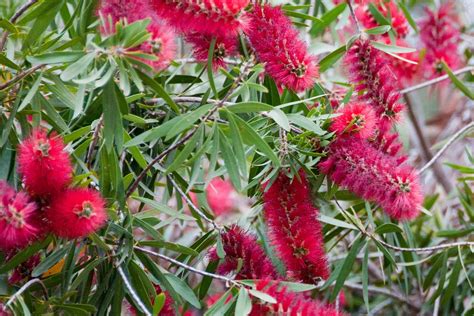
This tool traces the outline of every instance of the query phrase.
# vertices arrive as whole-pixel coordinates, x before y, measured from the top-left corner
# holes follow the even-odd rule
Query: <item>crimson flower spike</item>
[[[374,48],[368,39],[357,39],[347,53],[345,59],[345,63],[349,71],[351,81],[355,84],[355,90],[360,93],[362,99],[367,100],[374,110],[378,121],[378,128],[383,132],[389,130],[392,126],[399,118],[404,108],[404,104],[399,102],[400,96],[397,84],[396,79],[387,59],[382,52]]]
[[[205,35],[211,36],[220,36],[225,35],[227,36],[236,35],[244,22],[241,16],[245,7],[249,4],[250,0],[202,0],[198,1],[194,0],[150,0],[151,4],[159,16],[166,20],[179,31],[185,34],[189,34],[194,32]]]
[[[282,172],[266,191],[263,196],[264,206],[264,215],[268,226],[270,239],[278,255],[285,265],[291,278],[308,283],[314,283],[320,278],[326,279],[329,275],[329,270],[326,258],[321,227],[317,217],[319,212],[313,205],[310,196],[310,189],[304,173],[300,170],[299,177],[291,179]]]
[[[285,87],[296,92],[300,92],[310,88],[314,85],[315,80],[318,76],[318,68],[316,62],[316,58],[308,53],[305,42],[300,39],[298,31],[294,27],[291,21],[284,13],[281,7],[273,7],[269,5],[255,6],[254,11],[248,14],[248,24],[244,30],[249,39],[259,61],[265,63],[265,69],[269,76],[271,76],[279,87]]]
[[[405,220],[412,219],[418,215],[421,208],[421,204],[423,200],[417,171],[408,165],[399,163],[396,157],[392,157],[380,151],[363,139],[353,138],[339,138],[329,146],[328,158],[319,164],[319,168],[322,173],[327,174],[332,181],[340,186],[348,189],[365,200],[376,202],[391,217],[397,220]]]
[[[258,243],[256,238],[242,229],[238,225],[233,225],[228,231],[221,235],[225,255],[224,262],[219,265],[218,272],[222,274],[228,274],[232,272],[237,272],[236,279],[261,279],[265,278],[274,279],[278,279],[278,274],[272,263]],[[214,247],[209,253],[209,257],[211,261],[219,260],[217,251]],[[236,271],[239,265],[239,261],[242,261],[240,270]]]
[[[460,42],[460,29],[458,18],[455,14],[453,8],[453,2],[447,2],[439,7],[438,11],[433,11],[427,8],[425,9],[426,17],[420,22],[420,36],[423,43],[426,48],[426,54],[423,63],[423,69],[425,74],[432,78],[441,74],[443,69],[442,64],[443,60],[450,68],[460,68],[462,62],[458,52],[458,46]]]

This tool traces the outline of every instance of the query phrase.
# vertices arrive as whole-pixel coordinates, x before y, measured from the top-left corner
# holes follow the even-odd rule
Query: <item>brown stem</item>
[[[0,91],[5,89],[19,81],[35,72],[37,70],[45,66],[44,64],[40,64],[33,67],[18,74],[10,80],[0,85]]]
[[[11,23],[15,23],[20,16],[33,5],[37,2],[39,1],[37,0],[30,0],[21,7],[15,13],[10,20]],[[4,30],[4,32],[0,40],[0,52],[3,51],[4,46],[9,33],[8,30]]]
[[[408,115],[414,127],[416,136],[420,145],[421,150],[424,162],[427,162],[433,159],[433,155],[426,139],[416,116],[413,110],[413,107],[409,96],[405,94],[404,98],[406,103]],[[435,177],[442,186],[444,190],[447,194],[452,191],[452,185],[445,175],[444,171],[438,163],[434,161],[433,166],[433,172]]]

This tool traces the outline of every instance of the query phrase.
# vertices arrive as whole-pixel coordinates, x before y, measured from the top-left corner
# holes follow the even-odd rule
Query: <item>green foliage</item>
[[[223,257],[222,242],[213,225],[217,221],[206,200],[205,190],[211,178],[225,175],[239,193],[253,200],[250,211],[232,220],[260,233],[265,231],[260,202],[261,184],[274,178],[280,168],[293,172],[300,167],[307,171],[321,215],[321,221],[332,274],[324,284],[285,283],[292,292],[311,292],[316,297],[333,301],[344,291],[349,303],[346,310],[357,314],[377,310],[385,314],[431,313],[435,304],[443,315],[472,313],[473,247],[444,245],[471,238],[474,230],[473,155],[467,150],[469,164],[449,163],[460,175],[451,202],[457,211],[447,219],[435,196],[428,192],[425,202],[426,213],[409,223],[393,222],[377,208],[340,189],[318,173],[316,165],[325,154],[324,148],[334,136],[327,129],[331,114],[330,98],[333,85],[328,74],[337,67],[354,38],[341,42],[335,31],[350,17],[347,4],[329,5],[330,1],[316,1],[316,10],[310,11],[310,1],[297,1],[297,5],[284,5],[284,11],[315,41],[330,40],[332,49],[320,57],[319,66],[324,78],[311,90],[298,95],[285,90],[280,94],[272,78],[262,76],[264,67],[249,58],[227,68],[214,73],[211,62],[215,45],[212,41],[208,65],[173,65],[166,71],[155,74],[145,61],[157,58],[128,48],[135,47],[149,38],[146,20],[126,25],[118,24],[116,34],[106,37],[100,35],[94,12],[95,0],[42,0],[33,5],[14,23],[8,21],[21,4],[17,0],[0,2],[0,31],[9,32],[5,47],[0,53],[0,86],[23,72],[34,69],[30,74],[0,90],[0,178],[20,187],[15,161],[17,144],[36,126],[48,125],[65,139],[72,156],[75,168],[74,184],[98,188],[107,201],[109,221],[107,226],[84,240],[66,241],[50,236],[29,246],[8,260],[2,257],[0,263],[0,301],[4,303],[14,296],[8,308],[17,315],[120,315],[124,300],[140,311],[156,314],[162,309],[169,294],[177,311],[200,309],[207,315],[248,315],[254,301],[275,302],[275,298],[256,290],[252,280],[226,282],[213,279],[217,266],[206,259],[207,250],[215,246]],[[32,270],[30,277],[41,281],[19,291],[23,284],[7,285],[8,273],[37,253],[41,254],[41,263]],[[382,26],[366,30],[367,34],[394,33],[389,21],[372,4],[370,9]],[[444,69],[457,89],[472,99],[472,85],[459,78],[444,63]],[[407,53],[410,49],[374,42],[376,48],[389,53]],[[400,5],[413,27],[410,4],[403,0]],[[225,293],[211,306],[205,306],[208,294]],[[156,294],[154,284],[159,284],[166,294]],[[267,239],[260,238],[266,250],[272,249]],[[333,204],[334,198],[344,202],[342,208]],[[442,246],[429,252],[423,248]],[[156,254],[146,253],[143,248],[152,249]],[[350,88],[344,102],[353,94]],[[197,200],[198,208],[189,206]]]

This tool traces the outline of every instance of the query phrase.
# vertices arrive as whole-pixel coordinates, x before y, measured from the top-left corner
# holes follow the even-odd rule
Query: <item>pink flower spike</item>
[[[105,202],[98,192],[88,189],[79,188],[64,191],[53,198],[51,202],[50,207],[46,212],[46,216],[50,222],[52,232],[61,237],[71,239],[85,237],[101,228],[105,224],[107,217],[105,206]]]
[[[38,209],[35,203],[31,202],[27,194],[23,192],[16,192],[4,182],[0,180],[0,249],[6,251],[23,248],[33,241],[37,239],[40,234],[38,215]]]
[[[376,202],[391,217],[397,220],[407,220],[415,218],[419,213],[423,199],[419,182],[417,171],[408,165],[400,165],[396,158],[387,155],[375,148],[366,141],[358,138],[339,138],[330,145],[327,159],[319,164],[320,171],[329,176],[332,181],[340,186],[348,189],[365,200]]]
[[[204,0],[200,1],[190,0],[150,0],[151,4],[157,13],[161,18],[165,19],[180,32],[187,34],[195,32],[207,36],[220,36],[224,35],[229,36],[236,35],[244,22],[242,15],[244,9],[251,2],[248,0]]]
[[[214,52],[212,64],[214,72],[220,67],[225,67],[226,63],[225,64],[224,58],[234,56],[238,53],[238,42],[236,36],[216,36],[216,42],[214,48]],[[185,36],[186,41],[192,45],[194,57],[201,63],[207,63],[210,46],[212,41],[213,37],[205,35],[194,33]]]
[[[443,74],[442,64],[443,60],[451,69],[458,69],[462,64],[461,58],[458,52],[458,46],[460,42],[460,27],[458,19],[453,10],[453,2],[447,2],[439,7],[438,11],[432,11],[426,7],[425,11],[427,16],[420,22],[420,37],[426,49],[426,55],[423,64],[423,73],[427,74],[427,78],[432,78]]]
[[[62,139],[54,134],[48,137],[45,131],[38,129],[33,131],[32,135],[25,139],[20,145],[18,151],[18,156],[19,172],[22,176],[24,184],[29,193],[34,196],[47,197],[57,193],[69,185],[72,179],[72,174],[73,168],[68,154],[65,150],[65,146]]]
[[[225,255],[224,262],[218,267],[218,272],[222,274],[228,274],[232,272],[236,272],[240,260],[242,266],[235,277],[237,279],[259,279],[266,278],[277,279],[278,277],[277,273],[272,263],[258,243],[256,238],[252,235],[246,232],[241,228],[239,226],[233,225],[228,231],[221,235]],[[214,247],[209,254],[209,259],[212,261],[219,260],[217,251]]]
[[[355,90],[360,93],[361,98],[367,100],[374,110],[378,121],[378,128],[382,130],[388,130],[392,127],[393,123],[399,120],[401,113],[404,109],[404,104],[399,102],[400,94],[398,91],[398,85],[393,71],[388,63],[388,59],[384,56],[382,52],[376,49],[371,45],[369,40],[357,39],[347,53],[345,59],[345,63],[349,71],[351,81],[355,84]]]
[[[337,111],[336,114],[340,114],[339,116],[334,118],[330,130],[336,133],[339,137],[344,136],[354,136],[366,139],[373,135],[375,130],[376,122],[375,114],[368,104],[359,102],[352,102]]]
[[[249,21],[247,26],[244,30],[250,41],[259,61],[265,63],[265,69],[269,76],[273,78],[278,86],[287,88],[296,92],[300,92],[310,88],[314,85],[315,80],[318,76],[318,68],[316,62],[316,58],[308,53],[306,45],[299,37],[299,32],[294,27],[290,19],[286,16],[280,7],[273,7],[269,5],[255,6],[254,11],[248,14]]]
[[[236,192],[229,180],[224,180],[218,177],[216,177],[210,181],[206,189],[207,201],[210,207],[214,214],[218,216],[228,214],[235,208],[236,196]]]
[[[299,178],[290,179],[284,173],[280,174],[263,195],[265,220],[268,226],[270,240],[278,255],[286,266],[289,276],[295,280],[313,284],[318,278],[327,279],[329,275],[329,270],[325,253],[321,226],[318,220],[318,211],[313,205],[310,196],[310,189],[304,173],[300,171]]]

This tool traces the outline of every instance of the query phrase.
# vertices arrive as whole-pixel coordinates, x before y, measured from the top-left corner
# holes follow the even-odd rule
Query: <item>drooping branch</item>
[[[416,85],[404,89],[399,92],[402,94],[407,94],[420,89],[430,86],[443,81],[449,79],[449,75],[444,75],[431,80],[426,81]],[[474,71],[474,66],[469,66],[453,71],[453,74],[456,75],[456,76],[467,72]]]
[[[2,84],[0,84],[0,91],[5,89],[16,83],[26,77],[32,74],[37,70],[45,66],[44,64],[40,64],[35,66],[27,70],[23,71],[19,73],[14,77],[8,81]]]
[[[383,240],[376,237],[375,233],[369,231],[362,226],[358,225],[357,223],[352,221],[352,224],[364,235],[370,239],[375,241],[385,246],[386,247],[396,251],[406,252],[427,253],[435,252],[435,251],[453,248],[458,247],[470,247],[474,246],[474,242],[466,241],[450,243],[443,244],[435,246],[420,248],[408,248],[395,246],[388,243]],[[342,212],[345,213],[345,211],[342,207],[337,200],[334,200],[335,203]]]
[[[424,167],[419,170],[420,174],[423,173],[435,163],[451,145],[460,137],[465,133],[471,129],[474,128],[474,122],[471,122],[453,135],[444,145],[432,158],[432,159],[423,166]]]
[[[15,300],[31,286],[36,283],[37,283],[41,286],[46,302],[49,298],[48,297],[48,292],[46,287],[44,283],[40,279],[36,278],[34,278],[29,281],[22,286],[17,292],[13,294],[3,307],[3,311],[6,311],[8,306],[12,304]]]
[[[11,23],[15,23],[21,15],[25,12],[33,5],[39,1],[37,0],[29,0],[29,1],[19,8],[14,14],[11,18],[10,21]],[[0,52],[3,51],[4,46],[9,33],[8,30],[4,30],[4,32],[1,39],[0,40]]]

